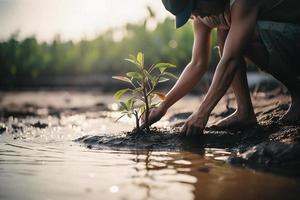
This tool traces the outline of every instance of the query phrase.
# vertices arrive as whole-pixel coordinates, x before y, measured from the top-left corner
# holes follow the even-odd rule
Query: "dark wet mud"
[[[168,130],[158,129],[152,129],[152,133],[148,134],[133,134],[129,132],[115,136],[107,135],[86,135],[75,140],[90,149],[103,150],[111,149],[114,150],[140,150],[163,151],[184,151],[199,152],[204,151],[205,148],[221,148],[226,149],[233,153],[228,157],[227,162],[233,165],[240,166],[246,166],[266,171],[269,171],[289,175],[295,175],[300,176],[299,168],[300,166],[300,144],[297,138],[290,138],[299,134],[299,128],[293,129],[285,135],[278,136],[279,133],[269,134],[267,129],[263,127],[255,127],[250,130],[233,132],[225,131],[214,131],[210,130],[206,131],[201,135],[197,136],[188,137],[181,135],[179,129]],[[290,143],[284,143],[288,137]]]
[[[226,132],[218,131],[210,132],[206,132],[202,135],[190,137],[182,136],[178,128],[170,129],[161,129],[153,128],[149,134],[145,133],[136,134],[136,133],[127,132],[116,136],[108,135],[95,135],[87,135],[82,137],[75,140],[75,142],[79,142],[83,144],[88,148],[93,149],[102,149],[125,150],[140,150],[163,151],[197,151],[202,149],[211,147],[216,148],[230,148],[234,147],[237,143],[239,139],[238,135],[236,135]]]

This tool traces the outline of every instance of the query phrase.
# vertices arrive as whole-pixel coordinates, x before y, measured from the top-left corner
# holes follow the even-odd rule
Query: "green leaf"
[[[129,78],[122,76],[114,76],[111,78],[118,80],[131,83],[131,80]]]
[[[134,55],[130,54],[129,55],[129,59],[133,60],[136,64],[136,57]]]
[[[151,75],[151,73],[150,75],[148,71],[144,69],[143,71],[147,79],[151,81],[151,82],[155,80],[154,79]]]
[[[125,59],[125,60],[132,63],[140,69],[144,68],[143,67],[139,62],[135,56],[131,54],[128,56],[130,57]]]
[[[140,65],[143,69],[144,67],[144,54],[141,52],[140,51],[137,55],[137,61]]]
[[[144,91],[143,90],[143,88],[139,87],[137,89],[136,87],[133,91],[133,93],[136,93]]]
[[[114,95],[114,98],[117,100],[119,100],[126,92],[130,90],[131,89],[125,88],[127,89],[122,89],[117,91]]]
[[[169,77],[174,79],[177,80],[179,78],[177,76],[173,74],[168,72],[164,72],[163,74],[169,76]]]
[[[127,114],[124,114],[122,115],[115,120],[115,122],[119,121],[120,119],[126,115]]]
[[[142,77],[141,73],[137,72],[130,72],[126,73],[127,76],[134,79],[142,79]]]
[[[123,111],[126,110],[124,111],[129,111],[127,106],[124,102],[120,102],[120,107],[122,112]]]
[[[139,100],[142,95],[142,90],[143,92],[142,88],[138,87],[140,88],[137,88],[133,90],[132,91],[132,96],[134,97],[131,97],[137,100],[138,98]]]
[[[131,99],[128,99],[125,103],[128,110],[132,110],[133,108],[133,106],[135,102],[134,98],[129,98]]]
[[[158,78],[153,79],[155,80],[151,80],[151,83],[153,87],[157,87],[156,86],[158,82]]]
[[[136,82],[138,85],[140,89],[142,87],[142,83],[140,81],[136,81]]]
[[[145,111],[145,106],[141,106],[139,109],[140,114],[143,114]]]
[[[157,63],[154,67],[155,70],[156,68],[159,69],[162,74],[167,68],[175,68],[177,67],[173,64],[169,63]]]
[[[137,64],[136,61],[128,58],[124,59],[124,60],[132,63],[136,65]]]
[[[164,77],[160,77],[158,81],[158,83],[160,83],[165,82],[171,80],[168,78]]]

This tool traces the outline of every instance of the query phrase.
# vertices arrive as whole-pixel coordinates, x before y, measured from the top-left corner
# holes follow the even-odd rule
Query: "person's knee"
[[[258,42],[254,42],[254,43],[249,44],[244,53],[244,56],[249,60],[250,60],[258,67],[262,70],[268,72],[269,70],[269,54],[264,45]]]
[[[228,34],[228,30],[218,29],[217,32],[217,45],[219,46],[217,46],[220,58],[222,56],[224,45]]]

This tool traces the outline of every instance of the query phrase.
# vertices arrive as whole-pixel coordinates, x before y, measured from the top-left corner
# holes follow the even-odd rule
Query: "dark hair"
[[[217,2],[221,4],[219,5],[225,6],[225,4],[230,0],[193,0],[193,3],[194,7],[193,5],[194,9],[196,7],[196,3],[199,2]]]
[[[229,0],[194,0],[194,4],[197,2],[195,1],[209,2],[219,2],[224,4]]]
[[[193,0],[196,1],[207,1],[211,2],[215,1],[224,2],[224,3],[228,0]]]
[[[226,4],[227,4],[229,0],[193,0],[193,5],[192,14],[198,16],[205,17],[203,16],[208,16],[212,15],[219,14],[225,10],[226,8]]]

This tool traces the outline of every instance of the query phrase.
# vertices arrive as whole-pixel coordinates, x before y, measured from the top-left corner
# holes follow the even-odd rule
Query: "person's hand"
[[[149,126],[158,121],[166,114],[167,110],[163,105],[161,105],[156,108],[152,108],[149,113],[148,122],[148,124]],[[144,118],[143,116],[141,128],[145,128],[145,123]]]
[[[204,129],[206,125],[208,120],[208,116],[206,116],[197,111],[190,115],[189,117],[185,122],[183,126],[182,125],[181,134],[188,136],[198,135],[202,134]]]

